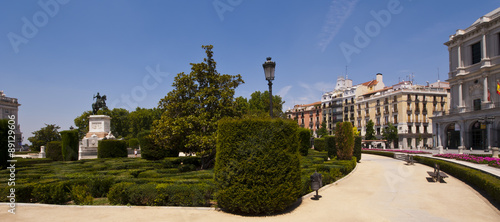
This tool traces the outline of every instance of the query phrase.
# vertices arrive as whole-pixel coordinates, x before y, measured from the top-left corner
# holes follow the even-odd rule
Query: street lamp
[[[273,110],[272,105],[272,80],[274,80],[274,76],[276,63],[272,61],[271,62],[271,57],[267,57],[267,61],[263,64],[266,80],[268,80],[269,89],[270,99],[270,114],[271,118],[273,117],[272,110]]]
[[[487,149],[486,147],[485,152],[489,152],[487,151],[491,150],[490,141],[490,129],[489,125],[493,123],[494,121],[494,117],[489,116],[491,117],[484,116],[484,117],[479,118],[478,122],[483,123],[487,126],[486,127],[487,133],[486,131]]]

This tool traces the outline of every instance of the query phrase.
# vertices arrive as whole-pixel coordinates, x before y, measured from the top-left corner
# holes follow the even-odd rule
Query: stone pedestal
[[[81,159],[96,158],[97,155],[98,141],[107,138],[107,139],[114,138],[110,131],[110,123],[111,117],[104,115],[90,115],[89,118],[89,131],[84,138],[80,141],[79,150],[79,160]]]
[[[458,154],[463,154],[464,150],[466,149],[465,146],[459,146],[458,149]]]
[[[46,158],[45,146],[41,146],[40,149],[39,158]]]
[[[491,147],[492,153],[492,157],[498,158],[499,157],[500,149],[497,147],[493,147],[492,149]]]
[[[443,147],[441,146],[438,147],[439,151],[439,154],[444,154]]]

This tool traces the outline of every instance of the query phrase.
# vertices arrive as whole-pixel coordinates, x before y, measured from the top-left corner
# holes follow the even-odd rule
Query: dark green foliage
[[[134,183],[128,182],[121,182],[123,183],[118,183],[114,185],[111,187],[107,196],[110,203],[115,205],[118,204],[125,205],[129,203],[129,199],[130,187],[134,185]]]
[[[336,134],[335,132],[336,138],[337,156],[339,160],[351,160],[353,153],[354,145],[354,141],[353,128],[351,122],[338,122],[336,128]]]
[[[298,146],[297,123],[290,120],[276,119],[224,119],[219,122],[217,145],[217,154],[214,172],[217,191],[217,202],[220,207],[229,211],[247,214],[268,214],[281,211],[296,201],[300,194],[302,187],[300,168],[300,156],[298,152]]]
[[[202,183],[200,184],[159,184],[156,186],[157,196],[155,200],[155,205],[162,206],[210,206],[210,200],[213,195],[213,186],[206,184]]]
[[[298,131],[299,140],[300,144],[299,147],[299,151],[302,156],[307,156],[308,154],[308,152],[311,147],[311,139],[310,130],[303,128],[299,128]]]
[[[414,156],[414,159],[420,163],[433,167],[435,163],[439,164],[440,169],[444,172],[463,181],[464,182],[478,189],[485,191],[492,199],[496,204],[500,204],[500,178],[494,176],[471,168],[447,161],[430,158],[419,156]]]
[[[203,169],[207,169],[214,162],[216,151],[217,127],[218,121],[224,117],[234,117],[239,115],[234,99],[235,88],[244,82],[240,75],[230,75],[218,73],[216,69],[216,63],[213,58],[212,45],[203,46],[207,55],[203,62],[199,63],[191,63],[191,71],[189,74],[181,73],[177,74],[172,85],[174,89],[168,93],[166,97],[160,100],[158,108],[162,111],[161,119],[155,122],[152,129],[152,134],[156,144],[166,149],[172,149],[186,153],[196,153],[197,156],[203,157]]]
[[[192,164],[181,164],[183,165],[179,165],[178,169],[180,170],[178,171],[182,173],[183,172],[195,171],[196,170],[196,166]]]
[[[166,157],[177,157],[179,154],[178,150],[174,149],[166,149],[160,146],[156,145],[150,133],[150,131],[146,130],[138,134],[138,138],[141,149],[141,158],[143,158],[149,160],[158,160],[162,159]]]
[[[32,151],[40,151],[40,146],[45,146],[48,142],[53,141],[59,141],[61,140],[61,136],[59,132],[57,131],[61,128],[60,127],[55,125],[56,124],[45,124],[46,126],[37,131],[31,133],[35,136],[33,136],[28,138],[28,139],[32,144],[30,147]]]
[[[9,128],[8,120],[6,119],[0,119],[0,169],[5,169],[8,165],[8,164],[7,160],[11,159],[9,155],[9,144],[8,140],[9,140]],[[14,149],[14,147],[11,147],[10,149]]]
[[[98,158],[111,158],[122,157],[126,157],[128,156],[127,147],[127,143],[126,141],[118,140],[101,140],[99,141],[98,142]]]
[[[156,187],[154,184],[135,184],[137,185],[130,186],[128,189],[129,198],[128,202],[133,205],[148,206],[153,206],[154,204],[155,197],[157,196]]]
[[[70,192],[71,198],[74,202],[75,204],[80,205],[92,205],[93,203],[93,198],[90,192],[90,189],[85,185],[73,185]]]
[[[110,176],[104,176],[98,175],[100,176],[92,176],[88,178],[86,178],[87,185],[90,190],[91,195],[94,197],[105,197],[109,191],[109,190],[114,183],[114,178]]]
[[[62,131],[60,132],[62,140],[61,141],[61,145],[62,149],[61,149],[63,160],[68,161],[73,161],[78,160],[78,151],[79,141],[78,130],[65,130],[67,131]]]
[[[131,138],[133,139],[129,139],[128,142],[128,147],[129,147],[133,149],[138,149],[139,147],[139,140],[136,138]]]
[[[326,149],[326,142],[324,138],[314,138],[314,150],[319,151],[325,151]]]
[[[65,186],[65,182],[58,182],[60,183],[40,184],[36,184],[32,192],[32,195],[36,202],[51,204],[64,204],[69,200],[69,196]]]
[[[62,151],[61,141],[52,141],[48,143],[47,142],[46,151],[45,149],[46,154],[46,158],[53,159],[51,160],[57,161],[61,161],[63,160]]]
[[[326,151],[328,152],[328,156],[331,158],[337,156],[337,152],[335,136],[325,136],[324,139],[325,139]]]
[[[389,145],[392,144],[394,145],[398,140],[398,130],[396,126],[389,122],[388,125],[388,127],[384,128],[382,134],[382,138],[386,140]],[[420,137],[421,139],[421,136]]]
[[[362,140],[361,136],[355,136],[354,139],[354,145],[353,156],[356,157],[357,161],[360,162],[361,158],[361,152]]]

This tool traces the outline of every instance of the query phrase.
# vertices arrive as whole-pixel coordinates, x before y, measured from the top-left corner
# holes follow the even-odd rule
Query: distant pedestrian
[[[134,149],[134,153],[135,157],[137,157],[137,153],[138,153],[137,149]]]

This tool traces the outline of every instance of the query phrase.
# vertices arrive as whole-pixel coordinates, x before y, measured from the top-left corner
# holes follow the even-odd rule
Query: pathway
[[[281,221],[285,222],[302,221],[500,221],[500,211],[494,207],[478,193],[467,185],[455,178],[451,177],[445,179],[446,183],[438,183],[428,182],[426,172],[433,169],[420,164],[406,166],[403,161],[380,156],[363,154],[362,159],[355,172],[337,184],[320,190],[321,199],[317,201],[306,197],[299,207],[288,213],[280,215],[267,217],[247,217],[229,214],[208,208],[147,207],[82,206],[61,206],[34,204],[19,204],[15,216],[7,212],[8,207],[5,203],[0,205],[0,221],[70,221],[74,222],[107,221],[215,221],[219,222],[232,221]]]

